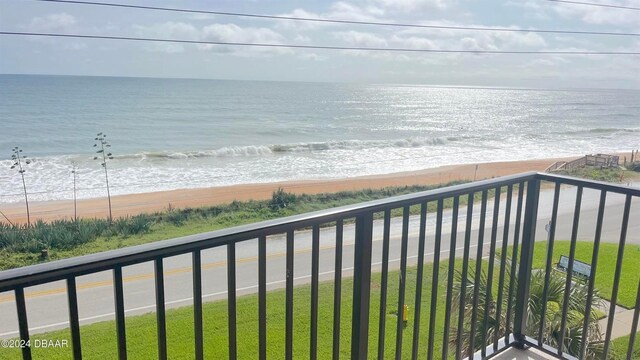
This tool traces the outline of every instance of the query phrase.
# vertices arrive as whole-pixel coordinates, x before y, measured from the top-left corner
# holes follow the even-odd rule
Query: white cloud
[[[384,11],[374,6],[360,6],[346,2],[341,1],[331,4],[329,13],[327,14],[327,18],[342,20],[357,21],[378,21],[380,20],[379,16],[383,15]]]
[[[202,32],[202,39],[209,41],[231,42],[256,43],[275,43],[280,42],[284,39],[280,34],[268,28],[243,27],[233,24],[214,24],[203,27]]]
[[[305,60],[320,61],[324,61],[329,58],[326,56],[315,53],[302,53],[298,55],[298,58]]]
[[[629,25],[633,25],[637,28],[640,23],[640,18],[637,13],[630,11],[626,11],[618,9],[585,6],[581,7],[556,6],[554,9],[560,15],[566,18],[570,18],[579,17],[584,23],[592,24]]]
[[[39,32],[49,32],[72,33],[77,31],[78,27],[78,20],[74,16],[67,13],[56,13],[43,16],[34,17],[25,25],[20,25],[21,28],[28,31]],[[82,40],[66,38],[67,39],[42,37],[32,37],[28,39],[31,42],[46,44],[61,49],[72,51],[77,51],[87,49],[87,44]]]
[[[43,17],[36,17],[32,18],[28,26],[29,30],[34,31],[44,31],[63,30],[67,30],[77,24],[77,21],[75,17],[67,13],[57,13],[55,14],[50,14]]]
[[[432,40],[425,37],[411,36],[407,37],[403,37],[396,34],[391,39],[394,43],[399,45],[403,47],[414,49],[435,49],[439,46]]]
[[[455,50],[457,45],[461,48],[467,50],[522,50],[527,49],[534,50],[544,48],[548,46],[547,41],[537,33],[517,32],[490,31],[452,30],[439,30],[414,28],[399,31],[393,37],[402,43],[413,47],[450,49]],[[429,25],[446,26],[467,26],[479,28],[491,29],[491,27],[480,25],[468,24],[464,24],[448,21],[439,21],[435,22],[429,22]],[[512,25],[511,29],[519,29]]]
[[[190,24],[179,22],[167,22],[160,24],[156,24],[148,26],[136,25],[133,26],[134,30],[138,36],[147,37],[168,39],[197,40],[199,39],[199,32],[197,28]],[[184,51],[184,47],[182,44],[172,43],[151,43],[145,45],[146,50],[170,53],[179,53]]]
[[[243,27],[233,24],[212,24],[199,28],[187,23],[177,22],[167,22],[148,26],[135,25],[134,29],[138,36],[168,39],[173,39],[203,41],[233,43],[253,43],[274,44],[286,42],[282,35],[268,28]],[[290,49],[276,48],[244,47],[228,46],[209,44],[200,44],[195,47],[201,50],[209,50],[214,52],[235,54],[244,56],[254,54],[274,54],[291,53]],[[176,43],[153,43],[146,46],[146,50],[176,53],[185,51],[185,45]],[[304,38],[298,38],[301,42]]]
[[[370,4],[357,5],[353,3],[344,1],[338,1],[331,4],[326,12],[318,13],[311,12],[300,8],[295,9],[288,13],[280,14],[280,16],[300,18],[306,18],[349,21],[378,22],[390,21],[383,18],[385,10],[377,6]],[[289,20],[275,22],[274,28],[278,29],[291,30],[302,32],[342,26],[341,24],[337,23]]]
[[[275,27],[279,29],[293,29],[299,31],[305,31],[314,30],[324,26],[331,25],[327,23],[307,21],[291,20],[283,20],[275,22]],[[288,13],[280,14],[277,16],[300,18],[307,18],[320,19],[324,18],[323,16],[315,13],[309,12],[303,9],[299,8]]]
[[[213,14],[210,14],[198,13],[190,16],[191,19],[199,21],[207,20],[209,21],[215,19],[217,16]]]
[[[345,42],[348,46],[367,47],[386,47],[388,43],[385,39],[381,37],[371,33],[362,32],[354,31],[348,31],[344,32],[334,32],[333,35],[335,38]]]
[[[461,49],[466,50],[482,51],[485,50],[492,51],[499,50],[495,43],[488,38],[487,37],[481,38],[463,37],[459,42],[461,46]]]
[[[535,49],[545,47],[547,46],[547,41],[539,35],[535,33],[513,32],[493,32],[490,36],[502,42],[506,46],[516,48],[522,48]]]
[[[199,32],[197,28],[191,24],[179,22],[167,22],[160,24],[156,24],[148,26],[134,25],[134,29],[138,35],[143,36],[163,38],[197,40],[199,36]]]
[[[243,27],[233,24],[213,24],[203,28],[201,32],[201,39],[204,41],[223,42],[238,43],[249,43],[272,44],[285,43],[284,37],[280,34],[268,28]],[[238,47],[214,45],[203,45],[199,48],[220,52],[233,53],[239,55],[262,54],[279,54],[292,53],[291,49],[267,47]]]
[[[390,11],[396,11],[405,13],[423,10],[428,9],[437,9],[441,10],[446,8],[451,5],[452,1],[440,0],[370,0],[374,3]]]
[[[513,6],[522,7],[528,10],[528,14],[540,19],[551,20],[558,17],[565,19],[578,19],[586,24],[599,25],[614,25],[636,29],[640,29],[640,21],[637,12],[633,11],[604,7],[575,5],[577,4],[556,3],[554,4],[550,3],[542,5],[538,2],[532,1],[523,1],[521,2],[509,0],[504,4]],[[611,5],[628,6],[633,7],[638,5],[630,1],[620,1],[608,0],[604,1],[598,0],[593,0],[591,2]]]
[[[305,44],[309,44],[312,42],[310,37],[303,35],[302,35],[298,34],[300,35],[296,35],[293,42]]]

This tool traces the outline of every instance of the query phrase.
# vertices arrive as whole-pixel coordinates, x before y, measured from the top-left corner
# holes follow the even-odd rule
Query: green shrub
[[[184,223],[187,219],[189,214],[187,212],[180,210],[181,211],[176,211],[174,210],[167,215],[167,220],[176,226],[180,226],[184,224]]]
[[[585,167],[571,170],[558,171],[557,173],[560,174],[599,181],[603,181],[607,182],[618,183],[622,182],[626,179],[627,175],[623,169],[617,168],[601,168],[589,166]]]
[[[133,234],[141,234],[149,232],[151,228],[152,219],[149,215],[145,214],[141,214],[132,217],[129,224],[129,231]]]
[[[273,210],[277,210],[286,208],[296,202],[297,197],[295,194],[286,192],[282,188],[278,188],[277,190],[273,192],[271,202],[270,200],[269,207]]]

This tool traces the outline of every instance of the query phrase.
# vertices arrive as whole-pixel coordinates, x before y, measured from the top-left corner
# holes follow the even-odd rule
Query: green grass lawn
[[[625,307],[630,308],[635,306],[638,283],[640,276],[640,246],[636,245],[626,245],[622,264],[622,268],[618,293],[618,304]],[[602,298],[610,300],[612,294],[618,249],[619,245],[610,243],[601,243],[599,251],[595,283],[595,287],[600,290]],[[576,244],[576,259],[588,264],[592,264],[593,242],[578,241]],[[544,269],[546,262],[547,242],[536,242],[534,250],[533,268]],[[554,241],[553,264],[557,263],[561,255],[569,256],[570,245],[570,241]]]
[[[613,340],[611,344],[611,355],[613,359],[626,359],[630,337],[631,336],[626,336]],[[634,348],[632,354],[632,359],[640,359],[640,345],[638,344],[640,341],[640,332],[638,332],[635,339],[634,344]]]
[[[205,359],[228,358],[227,302],[223,301],[204,303],[204,320]],[[193,312],[190,306],[167,311],[168,352],[171,359],[192,359],[194,350],[193,325]],[[258,304],[256,294],[238,297],[237,308],[238,359],[257,359],[258,339]],[[157,358],[156,318],[154,313],[128,317],[126,322],[128,354],[131,359],[148,359]],[[84,359],[117,359],[115,322],[107,321],[81,327],[83,353]],[[267,346],[269,358],[283,359],[285,351],[285,290],[274,290],[267,293]],[[294,289],[294,358],[309,358],[310,285],[302,285]],[[318,354],[319,359],[330,358],[332,353],[333,320],[333,282],[320,282],[319,297]],[[386,324],[386,357],[393,358],[395,351],[396,321],[399,271],[389,273]],[[341,307],[341,358],[350,358],[351,317],[352,313],[352,278],[344,278],[343,283]],[[432,264],[425,264],[422,292],[419,351],[421,358],[426,356],[431,286]],[[448,262],[442,262],[439,271],[436,323],[435,354],[439,359],[442,349]],[[380,273],[373,273],[372,277],[369,339],[369,355],[374,358],[377,353],[380,287]],[[416,277],[416,267],[411,267],[407,273],[406,304],[410,307],[409,323],[403,332],[403,359],[409,359],[411,355]],[[71,357],[71,348],[55,349],[34,349],[34,358],[51,359],[67,359]],[[69,330],[61,330],[33,336],[33,339],[70,339]],[[5,349],[1,359],[20,359],[21,355],[18,349]],[[452,324],[458,318],[454,314]]]

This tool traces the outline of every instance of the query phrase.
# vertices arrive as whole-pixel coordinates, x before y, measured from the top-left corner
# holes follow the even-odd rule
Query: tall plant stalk
[[[113,159],[112,153],[105,151],[105,148],[110,148],[111,146],[106,139],[107,135],[101,132],[97,134],[95,139],[96,143],[94,145],[95,148],[99,148],[96,152],[99,156],[94,156],[94,160],[98,160],[101,158],[102,161],[101,166],[103,167],[105,175],[106,186],[108,198],[109,212],[109,222],[112,222],[112,207],[110,195],[110,190],[109,186],[108,173],[107,161]]]
[[[18,169],[18,172],[21,176],[22,181],[25,200],[27,218],[28,226],[30,226],[30,213],[29,209],[28,196],[24,174],[26,170],[23,168],[23,164],[28,165],[32,161],[22,154],[23,150],[16,146],[12,150],[13,154],[12,155],[12,159],[14,162],[10,169]]]
[[[73,191],[74,211],[74,221],[77,221],[77,204],[76,187],[77,167],[76,163],[72,161],[72,172],[71,170],[73,177]]]

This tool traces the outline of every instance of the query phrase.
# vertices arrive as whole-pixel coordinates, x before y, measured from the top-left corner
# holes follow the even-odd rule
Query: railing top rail
[[[610,192],[640,197],[640,188],[623,185],[619,185],[600,181],[588,180],[578,178],[569,176],[545,173],[538,173],[537,177],[539,180],[555,182],[568,185],[581,186],[585,188],[600,190],[604,190]]]
[[[364,213],[377,212],[400,207],[457,196],[531,180],[535,178],[537,173],[529,172],[520,174],[491,179],[420,192],[350,205],[271,220],[224,229],[124,248],[13,269],[0,271],[0,292],[22,287],[60,280],[70,276],[79,276],[111,269],[120,266],[125,266],[210,248],[256,238],[262,235],[271,235],[304,228],[317,224],[322,224],[342,219],[352,218]]]

